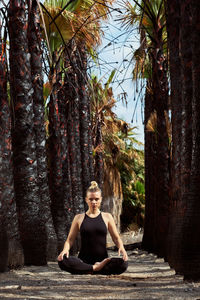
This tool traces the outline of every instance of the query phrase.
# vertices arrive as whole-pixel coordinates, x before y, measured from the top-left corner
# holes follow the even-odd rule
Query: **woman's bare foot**
[[[105,258],[104,260],[100,262],[96,262],[93,266],[93,271],[99,271],[112,259],[110,258]]]

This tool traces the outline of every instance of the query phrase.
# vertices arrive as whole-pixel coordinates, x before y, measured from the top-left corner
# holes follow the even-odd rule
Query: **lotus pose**
[[[101,191],[96,182],[92,181],[90,186],[87,191],[85,200],[88,206],[86,213],[76,215],[73,221],[66,241],[63,250],[58,257],[58,264],[61,269],[74,274],[102,274],[106,275],[123,273],[128,268],[128,257],[123,245],[122,241],[118,233],[115,223],[111,214],[99,211],[102,200]],[[118,248],[118,255],[122,254],[122,258],[109,258],[106,247],[106,239],[107,231],[109,231],[114,242]],[[69,251],[79,231],[81,236],[81,248],[78,257],[69,256]]]

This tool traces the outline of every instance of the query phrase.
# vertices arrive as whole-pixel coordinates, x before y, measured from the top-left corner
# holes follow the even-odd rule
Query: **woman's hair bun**
[[[91,181],[91,183],[90,188],[95,189],[93,188],[98,188],[98,183],[95,181]]]
[[[101,194],[101,189],[99,187],[98,183],[95,181],[91,181],[90,185],[86,192],[86,194],[89,192],[100,192]]]

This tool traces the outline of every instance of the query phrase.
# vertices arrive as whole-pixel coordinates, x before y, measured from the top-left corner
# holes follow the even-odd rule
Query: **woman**
[[[88,206],[88,209],[86,213],[76,215],[72,223],[68,237],[64,245],[63,251],[58,255],[58,263],[61,269],[69,272],[73,274],[102,274],[106,275],[115,274],[121,274],[127,269],[128,263],[127,264],[128,257],[123,245],[122,241],[118,233],[115,223],[111,214],[102,212],[100,211],[100,207],[102,200],[101,191],[96,182],[92,181],[90,186],[87,191],[85,200]],[[118,255],[122,254],[123,258],[108,258],[108,254],[106,248],[106,240],[107,230],[109,231],[114,242],[118,248]],[[70,257],[69,252],[79,231],[81,236],[81,248],[78,257]]]

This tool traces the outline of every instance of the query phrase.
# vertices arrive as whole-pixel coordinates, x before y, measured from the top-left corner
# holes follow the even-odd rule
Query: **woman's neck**
[[[93,216],[98,216],[96,215],[100,214],[100,210],[99,209],[93,210],[88,209],[86,213],[88,214],[86,215]]]

